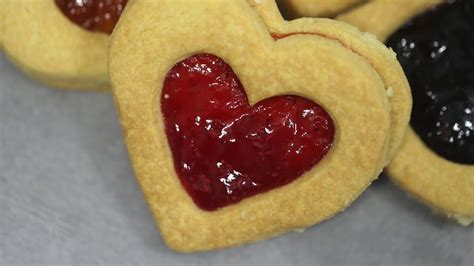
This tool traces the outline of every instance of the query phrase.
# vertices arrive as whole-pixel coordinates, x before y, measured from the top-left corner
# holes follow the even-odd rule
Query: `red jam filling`
[[[108,33],[106,34],[111,34],[128,0],[55,0],[56,4],[65,16],[74,23],[82,27],[87,30]]]
[[[298,96],[290,95],[276,96],[262,100],[253,106],[249,105],[246,93],[241,83],[229,65],[216,56],[208,54],[197,54],[177,63],[167,74],[161,97],[161,110],[164,117],[165,130],[172,153],[176,172],[182,184],[197,206],[205,210],[210,211],[238,202],[245,198],[289,183],[308,171],[326,155],[334,139],[335,129],[333,121],[328,113],[320,106],[311,100]]]
[[[277,40],[285,38],[293,35],[302,34],[309,34],[307,33],[296,33],[280,34],[272,33],[271,35],[274,40]]]

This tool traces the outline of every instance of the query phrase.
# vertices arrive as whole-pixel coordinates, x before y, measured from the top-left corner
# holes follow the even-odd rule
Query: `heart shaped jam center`
[[[55,0],[56,4],[65,16],[71,21],[87,30],[102,32],[109,34],[111,34],[124,8],[128,1],[129,0]]]
[[[197,206],[209,211],[238,202],[245,198],[289,183],[308,171],[325,156],[333,143],[335,131],[334,123],[330,116],[321,106],[306,98],[292,95],[276,96],[262,100],[253,106],[249,105],[246,93],[241,83],[229,65],[216,56],[208,54],[197,54],[177,63],[167,74],[161,97],[161,110],[164,117],[165,130],[174,160],[175,169],[182,184]]]

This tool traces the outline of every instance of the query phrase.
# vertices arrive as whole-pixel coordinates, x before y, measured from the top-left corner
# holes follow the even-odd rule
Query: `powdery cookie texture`
[[[373,33],[380,41],[384,41],[398,28],[415,15],[434,5],[442,2],[442,0],[372,0],[350,11],[338,15],[337,19],[351,24],[358,27],[361,31]]]
[[[391,108],[386,91],[388,86],[405,85],[405,91],[409,91],[401,69],[391,52],[374,38],[359,31],[345,23],[322,19],[307,19],[285,22],[273,0],[248,1],[244,0],[183,1],[165,0],[155,1],[137,0],[129,3],[112,36],[109,58],[109,70],[116,104],[131,160],[138,180],[165,241],[172,249],[182,252],[201,251],[238,245],[272,237],[291,230],[299,230],[328,219],[351,204],[378,175],[386,164],[391,138]],[[229,64],[242,83],[251,105],[274,95],[290,94],[303,96],[323,106],[335,121],[336,133],[334,143],[328,154],[312,168],[291,183],[245,199],[237,203],[212,211],[204,211],[196,205],[183,187],[176,173],[170,148],[164,128],[164,121],[160,106],[163,83],[169,70],[178,62],[193,54],[208,53],[219,57]],[[198,19],[199,23],[189,23]]]
[[[71,22],[59,9],[53,0],[41,0],[37,1],[27,0],[8,0],[8,13],[3,10],[0,14],[3,18],[3,23],[0,24],[0,31],[3,27],[3,34],[0,35],[3,40],[3,48],[7,56],[30,77],[52,87],[72,89],[103,90],[110,88],[107,70],[107,53],[110,36],[103,33],[90,32]]]
[[[277,0],[278,5],[282,11],[285,15],[291,18],[310,17],[332,17],[353,7],[363,3],[368,0]]]
[[[474,166],[451,162],[433,152],[417,135],[410,127],[404,142],[395,158],[388,167],[388,171],[392,180],[411,195],[432,208],[437,212],[457,220],[460,224],[469,225],[474,221]],[[383,1],[369,3],[346,14],[339,16],[340,19],[352,24],[364,31],[368,31],[375,34],[379,40],[384,41],[401,26],[415,16],[432,7],[443,2],[436,0],[421,0],[415,1],[403,0]]]

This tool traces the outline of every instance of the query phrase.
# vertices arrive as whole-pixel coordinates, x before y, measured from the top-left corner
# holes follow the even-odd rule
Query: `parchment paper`
[[[130,166],[111,96],[105,93],[62,91],[48,88],[28,79],[0,54],[0,264],[96,264],[213,265],[461,265],[474,265],[474,229],[463,227],[432,214],[430,210],[413,200],[383,177],[373,185],[345,212],[326,222],[308,229],[302,233],[289,233],[273,239],[246,246],[217,251],[187,255],[175,253],[165,246],[155,226]]]

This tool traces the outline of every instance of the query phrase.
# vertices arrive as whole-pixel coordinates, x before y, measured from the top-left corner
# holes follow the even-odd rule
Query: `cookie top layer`
[[[394,58],[382,44],[343,23],[326,20],[305,20],[286,23],[279,14],[274,1],[187,1],[162,0],[157,2],[131,1],[112,37],[109,66],[114,95],[131,159],[138,179],[165,240],[173,249],[186,252],[219,248],[250,242],[269,237],[294,229],[307,227],[330,217],[347,207],[378,175],[385,164],[391,127],[390,118],[390,107],[383,78],[371,63],[372,58]],[[174,168],[170,147],[165,135],[163,116],[160,109],[160,98],[167,72],[177,63],[186,58],[201,53],[211,54],[221,58],[230,65],[245,89],[250,105],[254,105],[263,99],[278,95],[298,95],[311,100],[323,107],[335,121],[336,133],[334,144],[330,151],[316,166],[291,183],[245,199],[238,203],[210,212],[204,211],[195,205],[181,184]],[[358,43],[353,47],[367,47],[367,57],[353,51],[351,43]],[[399,65],[389,65],[386,69],[391,73],[402,73]],[[288,37],[275,41],[274,34]],[[212,27],[218,20],[221,27]],[[135,23],[138,16],[143,23]],[[271,20],[280,22],[272,25]]]

